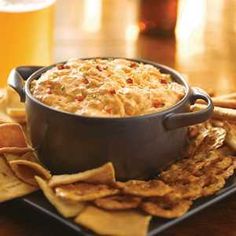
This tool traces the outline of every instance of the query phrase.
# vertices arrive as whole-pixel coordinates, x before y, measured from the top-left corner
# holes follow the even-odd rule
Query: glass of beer
[[[174,35],[177,17],[177,10],[178,0],[141,0],[140,3],[140,23],[139,21],[140,32],[146,34],[153,35],[168,36],[172,36]]]
[[[6,86],[8,74],[12,68],[22,65],[46,65],[51,64],[52,58],[53,32],[54,4],[55,0],[0,0],[0,77],[0,88]]]

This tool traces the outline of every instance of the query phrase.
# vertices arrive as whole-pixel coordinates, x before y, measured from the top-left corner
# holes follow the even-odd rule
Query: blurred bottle
[[[5,87],[7,82],[7,78],[10,71],[13,67],[24,65],[46,65],[51,64],[52,59],[53,29],[53,15],[54,11],[53,7],[55,0],[0,0],[0,53],[0,87]]]
[[[139,22],[140,32],[146,34],[156,35],[167,36],[173,36],[175,31],[176,22],[177,16],[177,6],[178,0],[140,0],[140,7]]]

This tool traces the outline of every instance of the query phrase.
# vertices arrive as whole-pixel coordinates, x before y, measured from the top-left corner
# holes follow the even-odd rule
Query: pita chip
[[[38,185],[34,177],[36,176],[40,176],[42,178],[47,180],[51,178],[51,176],[50,172],[41,165],[37,163],[31,161],[25,160],[13,160],[9,162],[9,164],[12,170],[19,179],[26,183],[37,187]]]
[[[25,160],[38,163],[39,162],[34,152],[30,151],[31,152],[28,152],[22,155],[19,155],[8,153],[3,154],[5,158],[8,162],[15,160]]]
[[[0,154],[3,153],[15,153],[19,154],[27,152],[31,150],[32,150],[32,148],[28,146],[22,127],[19,124],[15,123],[8,123],[4,124],[0,124]]]
[[[0,202],[2,202],[19,197],[20,197],[35,191],[38,189],[21,181],[15,176],[4,157],[0,159]]]
[[[64,185],[55,188],[55,192],[58,197],[74,201],[90,201],[95,200],[99,198],[114,195],[120,192],[119,191],[119,190],[107,185],[101,184],[95,184],[80,182],[80,183]]]
[[[12,118],[7,115],[0,109],[0,124],[5,123],[10,123],[15,121],[12,119]]]
[[[118,211],[108,211],[100,209],[94,206],[89,205],[75,218],[75,222],[89,229],[97,234],[102,235],[127,235],[143,236],[147,235],[148,228],[150,220],[151,220],[151,216],[146,215],[134,210]]]
[[[40,188],[43,192],[45,196],[48,200],[57,210],[61,215],[67,218],[76,216],[77,215],[82,211],[85,205],[84,203],[77,203],[69,201],[66,201],[57,197],[53,191],[48,185],[47,181],[37,176],[35,178]]]
[[[52,176],[52,177],[49,181],[49,185],[50,187],[54,187],[56,186],[70,184],[82,181],[83,182],[97,184],[109,184],[114,183],[115,179],[115,175],[114,168],[111,162],[108,162],[102,166],[95,169],[93,169],[86,171],[74,174],[56,175]]]
[[[17,122],[21,123],[25,123],[26,121],[26,114],[24,106],[23,108],[7,108],[6,110],[6,114],[16,121]]]
[[[18,93],[15,90],[8,86],[5,93],[6,106],[12,108],[24,108],[25,104],[20,101],[20,97]]]

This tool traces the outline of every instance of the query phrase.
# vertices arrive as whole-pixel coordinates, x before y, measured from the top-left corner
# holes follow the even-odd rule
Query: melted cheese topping
[[[38,80],[31,81],[31,91],[34,97],[43,103],[56,109],[84,116],[101,117],[126,117],[154,113],[168,108],[174,105],[183,98],[185,91],[184,86],[173,81],[170,75],[161,73],[156,67],[148,64],[139,63],[123,59],[96,59],[80,60],[69,60],[66,64],[58,65],[44,73]]]

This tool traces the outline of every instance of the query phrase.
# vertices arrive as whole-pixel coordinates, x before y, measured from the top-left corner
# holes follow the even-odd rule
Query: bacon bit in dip
[[[152,103],[154,108],[159,108],[164,106],[164,103],[162,101],[158,100],[154,100],[153,103]]]
[[[80,102],[84,100],[86,98],[82,95],[78,95],[80,96],[76,96],[75,99],[76,100]]]
[[[115,95],[116,93],[115,89],[112,89],[108,92],[112,95]]]
[[[52,94],[52,89],[49,87],[48,86],[46,90],[47,94]]]
[[[84,78],[83,81],[84,84],[88,84],[89,82],[90,81],[86,78]]]
[[[63,64],[59,64],[61,65],[57,65],[57,69],[60,70],[66,69],[70,69],[70,66]]]
[[[131,62],[130,65],[131,68],[136,68],[137,67],[137,63],[135,62]]]
[[[164,78],[160,78],[161,85],[162,84],[167,84],[169,82]]]
[[[107,108],[106,111],[107,113],[112,114],[112,108]]]
[[[101,66],[97,65],[96,68],[98,71],[102,71],[103,70]]]
[[[132,84],[133,82],[134,81],[130,78],[129,78],[125,81],[129,84]]]

